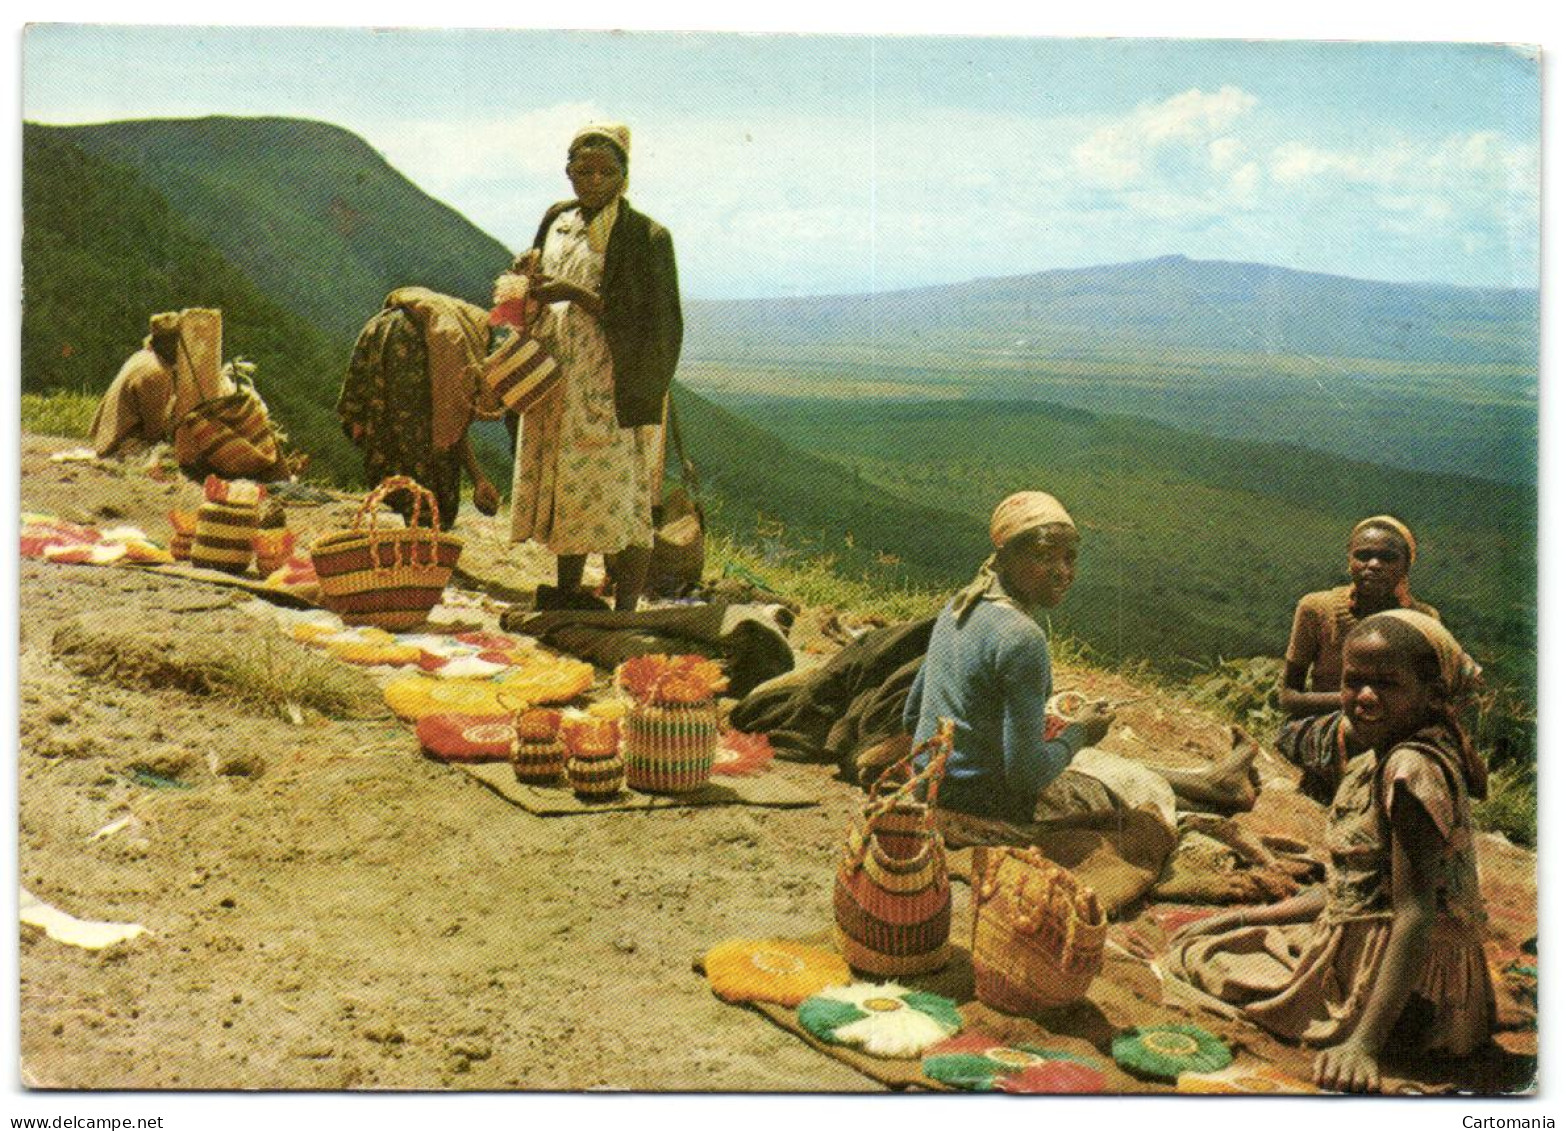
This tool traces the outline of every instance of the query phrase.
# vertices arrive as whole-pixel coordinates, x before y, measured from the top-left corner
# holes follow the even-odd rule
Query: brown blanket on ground
[[[817,670],[759,686],[734,708],[729,724],[746,732],[767,732],[780,758],[836,764],[849,779],[855,779],[855,754],[868,746],[900,734],[902,712],[910,688],[927,649],[934,622],[932,617],[873,630],[841,651]]]
[[[723,660],[729,679],[729,694],[737,697],[749,694],[754,687],[793,669],[793,653],[777,622],[768,615],[768,606],[709,604],[630,612],[565,610],[540,612],[513,607],[501,616],[501,629],[530,635],[550,647],[610,669],[631,658],[654,653],[697,654]],[[752,732],[754,727],[739,727]]]

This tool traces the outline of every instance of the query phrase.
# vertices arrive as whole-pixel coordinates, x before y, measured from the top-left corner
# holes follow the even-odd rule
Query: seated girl
[[[1458,709],[1473,685],[1477,669],[1448,631],[1431,617],[1405,608],[1370,616],[1352,628],[1344,641],[1340,712],[1318,717],[1297,731],[1296,740],[1318,764],[1340,766],[1337,790],[1329,812],[1327,883],[1279,903],[1219,913],[1178,931],[1162,966],[1227,1014],[1237,1013],[1281,1037],[1325,1048],[1314,1065],[1318,1085],[1345,1091],[1378,1091],[1385,1055],[1468,1055],[1488,1039],[1494,1019],[1494,993],[1482,946],[1485,916],[1478,881],[1469,798],[1485,797],[1487,772],[1458,720]]]
[[[1416,556],[1416,541],[1408,527],[1392,516],[1381,515],[1363,520],[1354,527],[1348,543],[1348,568],[1351,584],[1308,594],[1298,602],[1285,658],[1285,669],[1279,698],[1280,708],[1293,718],[1327,714],[1337,709],[1344,635],[1362,618],[1394,608],[1411,608],[1439,620],[1438,610],[1412,597],[1407,576]]]
[[[972,582],[948,603],[935,622],[926,654],[907,699],[903,722],[918,744],[933,735],[943,717],[956,721],[955,739],[939,798],[941,827],[950,846],[1035,843],[1045,826],[1082,823],[1126,808],[1152,810],[1173,833],[1177,797],[1195,807],[1231,812],[1250,808],[1255,799],[1254,743],[1236,728],[1232,751],[1222,762],[1202,770],[1149,767],[1093,748],[1108,732],[1115,716],[1104,704],[1090,704],[1063,728],[1046,726],[1046,706],[1053,689],[1048,637],[1038,618],[1061,601],[1075,579],[1078,533],[1072,518],[1055,498],[1042,492],[1020,492],[1002,501],[991,518],[991,538],[995,551]]]

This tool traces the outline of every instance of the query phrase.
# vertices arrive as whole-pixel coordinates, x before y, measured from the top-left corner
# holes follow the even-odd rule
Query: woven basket
[[[624,747],[627,783],[631,788],[648,793],[686,793],[700,790],[708,783],[717,752],[718,730],[716,703],[711,699],[692,704],[666,705],[634,703],[624,719]]]
[[[937,971],[948,962],[950,950],[951,895],[943,840],[935,826],[933,808],[951,750],[952,726],[945,719],[936,735],[887,768],[872,786],[858,821],[851,827],[836,876],[834,895],[834,939],[839,950],[852,968],[875,976],[896,977]],[[931,755],[924,769],[915,771],[912,761],[923,754]]]
[[[349,624],[374,626],[393,631],[409,630],[423,623],[440,599],[463,547],[460,538],[441,532],[433,495],[410,477],[389,477],[368,495],[355,517],[351,530],[332,532],[316,540],[310,552],[320,582],[322,603]],[[380,528],[377,523],[377,509],[385,497],[402,489],[414,495],[414,505],[408,528]],[[421,511],[431,525],[420,526]]]
[[[538,340],[526,332],[514,331],[493,353],[486,357],[480,369],[480,376],[489,396],[500,401],[511,413],[524,414],[558,386],[562,377],[559,365]]]
[[[1094,892],[1069,871],[1046,858],[1036,847],[1025,849],[1010,847],[976,849],[974,897],[976,906],[972,946],[976,995],[987,1005],[1011,1014],[1030,1015],[1082,999],[1101,967],[1108,922]]]
[[[205,502],[198,508],[195,528],[189,557],[193,565],[237,574],[244,573],[249,567],[253,557],[253,539],[259,511],[255,504],[241,504]]]
[[[543,742],[517,742],[511,757],[516,778],[523,783],[542,785],[558,784],[566,766],[566,750],[558,738]]]
[[[625,762],[619,752],[597,756],[574,754],[567,760],[566,769],[568,783],[577,796],[586,801],[608,800],[619,794],[625,782]]]
[[[254,548],[258,573],[264,578],[286,564],[291,558],[296,540],[295,533],[286,529],[258,529],[254,537]]]

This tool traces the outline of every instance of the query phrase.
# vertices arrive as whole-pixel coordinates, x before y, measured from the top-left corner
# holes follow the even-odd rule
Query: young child
[[[1458,720],[1458,712],[1478,669],[1440,622],[1407,608],[1368,616],[1344,640],[1341,712],[1316,718],[1297,740],[1313,747],[1316,764],[1342,766],[1329,814],[1327,845],[1331,860],[1326,884],[1278,904],[1231,910],[1190,925],[1176,934],[1163,964],[1170,973],[1277,1035],[1324,1048],[1314,1064],[1317,1084],[1344,1091],[1379,1091],[1382,1059],[1388,1054],[1465,1055],[1488,1040],[1494,1017],[1494,993],[1482,947],[1484,912],[1479,890],[1469,798],[1486,796],[1486,771]]]

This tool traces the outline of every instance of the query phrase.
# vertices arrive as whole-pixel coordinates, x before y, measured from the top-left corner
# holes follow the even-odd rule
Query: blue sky
[[[24,39],[23,114],[29,121],[72,123],[133,117],[278,114],[329,120],[359,133],[413,181],[513,247],[526,243],[544,206],[569,192],[562,171],[564,142],[583,119],[620,117],[634,128],[631,199],[674,230],[686,293],[698,297],[854,292],[1183,253],[1193,257],[1255,260],[1368,278],[1534,287],[1539,267],[1539,70],[1532,54],[1495,45],[703,35],[659,33],[173,28],[41,25]]]

